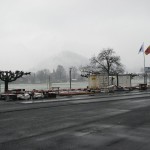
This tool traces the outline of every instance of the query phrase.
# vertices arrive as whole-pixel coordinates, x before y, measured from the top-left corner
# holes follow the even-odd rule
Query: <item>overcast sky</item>
[[[10,69],[14,70],[18,69],[23,70],[28,70],[40,62],[40,61],[65,50],[72,51],[87,57],[88,59],[97,54],[104,48],[113,48],[117,55],[121,57],[122,62],[125,66],[127,71],[139,71],[143,66],[143,55],[138,53],[143,41],[146,49],[150,44],[150,0],[0,0],[0,57],[0,70],[6,70]],[[150,66],[150,54],[146,58],[146,66]]]

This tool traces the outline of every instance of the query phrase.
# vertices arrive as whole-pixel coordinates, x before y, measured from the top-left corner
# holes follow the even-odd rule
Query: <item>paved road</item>
[[[36,103],[4,102],[0,102],[0,150],[149,150],[150,148],[150,93],[143,93],[137,94],[133,94],[116,95],[100,96],[86,96],[75,98],[71,98],[59,99],[58,101],[48,102]]]

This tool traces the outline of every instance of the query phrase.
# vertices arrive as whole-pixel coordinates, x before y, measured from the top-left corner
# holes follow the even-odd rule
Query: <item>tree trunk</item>
[[[8,81],[5,81],[5,92],[9,91],[8,90]]]

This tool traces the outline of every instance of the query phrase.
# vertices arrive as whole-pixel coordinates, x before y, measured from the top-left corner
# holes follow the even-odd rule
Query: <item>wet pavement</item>
[[[124,93],[123,95],[106,95],[101,96],[97,95],[93,96],[88,96],[70,97],[59,98],[51,101],[34,103],[22,103],[22,101],[12,102],[0,102],[0,150],[150,150],[150,94],[145,92],[139,94],[137,93],[132,94],[128,93]]]

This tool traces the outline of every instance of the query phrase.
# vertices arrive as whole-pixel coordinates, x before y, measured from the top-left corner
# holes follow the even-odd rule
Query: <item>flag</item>
[[[139,51],[139,53],[142,52],[144,53],[144,43],[143,43],[140,48]]]
[[[145,51],[145,53],[146,55],[150,54],[150,46],[148,46],[148,47]]]

